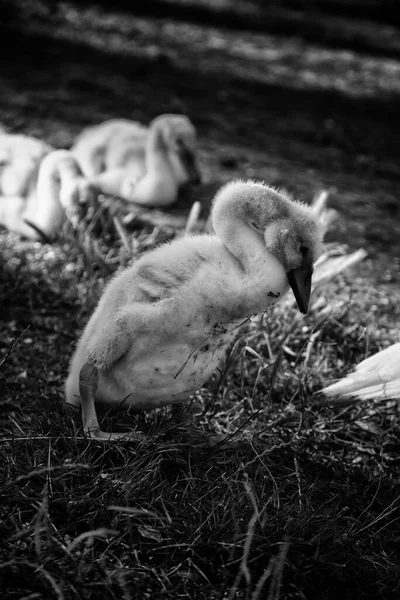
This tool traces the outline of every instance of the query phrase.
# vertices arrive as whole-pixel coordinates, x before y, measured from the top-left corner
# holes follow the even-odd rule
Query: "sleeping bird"
[[[75,157],[67,150],[55,150],[43,141],[26,135],[0,133],[0,224],[13,231],[29,239],[50,243],[58,232],[66,217],[71,220],[75,220],[81,206],[95,201],[98,193],[84,177]]]
[[[188,118],[182,115],[164,114],[154,119],[147,128],[136,122],[124,119],[115,119],[106,121],[98,125],[87,127],[77,138],[72,149],[84,173],[97,188],[103,193],[117,196],[128,201],[145,206],[167,206],[177,201],[179,189],[186,183],[200,183],[200,173],[197,159],[196,140],[196,130]]]

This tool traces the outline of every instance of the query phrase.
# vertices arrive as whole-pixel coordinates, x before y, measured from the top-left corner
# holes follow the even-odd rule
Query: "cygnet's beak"
[[[307,314],[309,306],[311,291],[311,284],[312,280],[313,266],[308,266],[305,268],[299,267],[301,268],[292,269],[287,272],[288,281],[293,291],[299,309],[303,314]]]
[[[179,148],[179,156],[183,166],[186,171],[188,176],[189,182],[196,185],[201,183],[201,175],[193,151],[182,144]]]

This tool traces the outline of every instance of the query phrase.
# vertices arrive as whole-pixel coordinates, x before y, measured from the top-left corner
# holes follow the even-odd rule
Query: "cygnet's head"
[[[152,121],[151,128],[160,132],[162,137],[163,142],[173,161],[178,160],[179,167],[182,172],[181,176],[182,182],[188,182],[193,184],[197,184],[201,182],[201,177],[197,162],[197,152],[196,129],[188,118],[182,115],[165,114],[160,116]]]
[[[311,282],[313,270],[313,265],[322,252],[322,245],[323,233],[316,214],[309,206],[292,200],[284,194],[266,185],[251,181],[235,181],[224,186],[215,199],[213,214],[213,221],[215,230],[223,228],[225,223],[232,218],[237,218],[246,223],[258,233],[268,251],[276,257],[283,266],[301,312],[307,314],[311,291]]]
[[[289,283],[292,289],[299,308],[303,314],[307,313],[310,298],[313,269],[313,265],[322,252],[322,238],[321,231],[311,209],[301,204],[292,202],[288,207],[290,215],[279,218],[266,226],[263,233],[266,247],[281,263],[286,271]]]

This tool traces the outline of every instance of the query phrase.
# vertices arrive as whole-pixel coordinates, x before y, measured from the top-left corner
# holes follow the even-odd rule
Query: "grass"
[[[132,420],[149,438],[137,444],[91,442],[81,434],[79,418],[62,410],[62,384],[76,335],[85,323],[110,273],[103,273],[103,265],[86,254],[78,238],[68,233],[53,247],[18,241],[11,233],[0,236],[3,267],[0,283],[6,320],[2,333],[9,346],[2,364],[1,513],[0,579],[3,598],[125,598],[289,599],[296,598],[397,598],[400,590],[399,520],[400,498],[398,445],[399,405],[392,401],[330,406],[316,392],[366,355],[393,341],[393,317],[398,317],[398,301],[370,287],[363,278],[340,277],[313,294],[313,311],[304,319],[290,302],[276,307],[262,319],[256,318],[244,326],[227,360],[228,368],[217,374],[180,413],[167,409],[127,417],[125,413],[109,417],[122,423]],[[126,255],[121,242],[108,247],[108,269],[115,270]],[[232,437],[225,447],[208,447],[203,438],[213,431]],[[135,245],[138,254],[148,247],[150,235],[138,233]]]
[[[161,222],[154,228],[139,219],[125,244],[109,235],[105,240],[64,231],[53,246],[23,241],[11,233],[0,233],[0,598],[33,600],[192,599],[207,600],[359,600],[397,600],[400,594],[400,485],[399,404],[393,401],[327,404],[318,391],[368,355],[399,340],[400,321],[398,195],[398,161],[395,140],[398,100],[393,75],[396,64],[366,60],[332,51],[323,66],[310,54],[275,36],[261,39],[240,32],[172,25],[135,17],[104,20],[93,10],[87,19],[62,22],[68,44],[53,34],[52,10],[33,12],[20,27],[29,28],[30,36],[5,35],[13,60],[5,55],[1,78],[0,119],[11,130],[41,136],[56,147],[66,147],[85,124],[119,116],[147,121],[160,112],[175,112],[181,105],[196,122],[208,181],[220,183],[235,177],[256,177],[288,188],[304,201],[321,187],[335,187],[332,204],[341,216],[331,240],[369,249],[368,259],[314,292],[311,312],[304,318],[288,300],[243,326],[224,366],[180,412],[169,408],[135,415],[117,412],[104,416],[109,425],[132,425],[147,433],[147,439],[137,444],[92,442],[83,436],[79,417],[63,409],[63,386],[74,345],[111,274],[130,260],[174,235],[174,226]],[[245,53],[258,40],[279,52],[276,72],[258,61],[258,52]],[[310,57],[306,65],[315,76],[296,89],[298,58]],[[206,437],[215,433],[229,437],[228,445],[208,447]],[[256,66],[274,80],[251,83]],[[109,29],[121,52],[109,47]],[[55,14],[75,15],[69,4]],[[235,49],[243,48],[233,63],[226,61]],[[358,94],[350,101],[346,93],[355,86]],[[315,84],[327,85],[326,93],[316,92]]]

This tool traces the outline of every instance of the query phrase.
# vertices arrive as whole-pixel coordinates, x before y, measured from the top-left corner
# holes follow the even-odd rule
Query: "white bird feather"
[[[356,366],[355,370],[344,378],[336,382],[321,390],[321,392],[328,396],[340,396],[347,397],[352,396],[360,400],[379,399],[400,399],[400,342],[393,345],[365,359]]]

